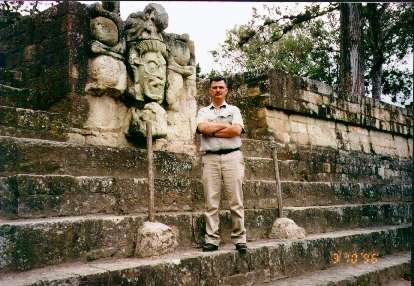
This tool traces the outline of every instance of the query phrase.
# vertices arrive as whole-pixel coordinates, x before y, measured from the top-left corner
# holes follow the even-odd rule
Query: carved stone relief
[[[95,4],[90,7],[90,29],[92,38],[91,45],[91,57],[89,63],[89,72],[86,93],[95,96],[108,96],[120,101],[128,110],[129,116],[123,116],[130,119],[127,127],[123,129],[129,138],[136,138],[145,137],[145,121],[152,120],[152,136],[162,141],[154,147],[175,149],[173,142],[182,149],[183,143],[192,145],[197,106],[195,98],[196,94],[194,45],[187,34],[180,35],[164,32],[168,25],[168,14],[161,5],[153,3],[147,5],[143,11],[130,14],[124,24],[119,16],[119,3],[115,1],[110,1],[103,4]]]
[[[89,60],[88,65],[88,81],[84,92],[97,96],[107,95],[116,98],[120,97],[125,91],[126,87],[126,68],[124,61],[125,41],[123,35],[123,25],[122,20],[117,13],[112,12],[105,10],[99,2],[89,7],[91,17],[90,26],[92,40],[91,43],[91,50],[92,56]]]

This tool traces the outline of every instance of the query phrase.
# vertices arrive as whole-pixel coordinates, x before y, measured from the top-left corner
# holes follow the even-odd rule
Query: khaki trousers
[[[246,230],[244,224],[244,211],[242,185],[244,177],[244,165],[243,156],[241,151],[235,151],[230,153],[221,155],[217,154],[207,154],[202,156],[203,172],[203,183],[206,212],[205,210],[206,230],[205,241],[218,246],[220,242],[219,225],[219,210],[222,182],[224,186],[224,190],[230,206],[232,225],[231,240],[235,243],[246,243]]]

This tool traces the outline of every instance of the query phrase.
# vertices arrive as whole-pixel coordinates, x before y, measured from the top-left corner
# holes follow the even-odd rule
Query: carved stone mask
[[[142,54],[140,58],[140,62],[138,67],[139,83],[141,87],[142,93],[147,97],[160,103],[163,101],[166,81],[166,62],[161,52],[149,51]]]

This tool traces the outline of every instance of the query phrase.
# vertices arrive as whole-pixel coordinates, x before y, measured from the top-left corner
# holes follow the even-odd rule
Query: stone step
[[[410,281],[403,279],[410,271],[410,256],[408,252],[386,256],[374,263],[355,262],[350,258],[348,265],[333,267],[324,270],[308,273],[295,277],[266,282],[267,283],[253,284],[259,286],[328,286],[337,285],[358,286],[362,285],[371,286],[407,286],[411,285]],[[245,283],[240,283],[236,285],[245,285]],[[237,284],[228,284],[232,286]]]
[[[0,214],[10,218],[18,217],[23,218],[31,218],[53,216],[72,216],[102,213],[111,214],[146,213],[148,206],[147,184],[145,178],[117,177],[82,176],[76,177],[68,175],[17,175],[13,176],[0,178]],[[201,186],[193,186],[194,182],[189,178],[155,178],[155,204],[157,211],[189,211],[195,209],[201,209],[203,205],[203,195]]]
[[[299,226],[304,227],[307,233],[320,233],[344,229],[360,227],[367,227],[383,225],[397,225],[411,222],[412,218],[411,207],[411,203],[386,203],[385,202],[370,204],[354,204],[330,206],[294,207],[286,207],[283,212],[284,216],[293,219]]]
[[[68,130],[68,123],[62,114],[36,110],[11,107],[4,106],[0,106],[0,136],[7,136],[31,138],[46,139],[61,141],[66,141],[66,134]]]
[[[22,72],[17,70],[13,70],[4,68],[0,68],[0,84],[17,87],[21,87],[23,83]]]
[[[6,273],[0,277],[0,285],[9,285],[11,280],[14,286],[27,285],[135,285],[162,286],[187,285],[191,286],[204,285],[256,285],[262,282],[295,276],[310,272],[337,266],[337,258],[341,257],[340,266],[346,265],[346,256],[357,255],[357,259],[362,260],[364,256],[371,263],[384,263],[390,259],[386,255],[408,250],[410,243],[410,226],[390,226],[378,228],[350,230],[309,236],[305,239],[293,241],[268,240],[249,243],[249,250],[245,255],[241,255],[236,252],[233,245],[227,245],[221,246],[219,251],[206,253],[196,249],[186,249],[156,258],[142,259],[134,258],[118,259],[114,258],[89,262],[80,261],[58,265],[62,262],[57,254],[51,254],[48,262],[54,266],[29,271],[21,273]],[[407,257],[409,253],[403,253],[400,257]],[[20,258],[21,263],[29,261]]]
[[[281,183],[283,204],[286,206],[311,206],[359,203],[359,204],[379,202],[406,202],[411,201],[411,185],[403,182],[387,183],[381,182],[375,182],[371,183],[367,182],[354,183],[344,182],[317,182],[295,181],[282,181]],[[254,184],[254,189],[259,200],[266,200],[265,194],[270,193],[275,196],[275,181],[252,181]],[[255,190],[263,190],[260,192]]]
[[[5,154],[0,160],[0,175],[4,176],[21,173],[46,174],[64,174],[78,176],[117,176],[142,177],[146,176],[146,150],[134,148],[117,148],[101,146],[81,145],[72,143],[35,139],[20,138],[4,136],[0,136],[0,153]],[[360,176],[353,176],[351,180],[346,173],[335,173],[322,161],[314,161],[307,158],[279,160],[280,180],[315,182],[324,181],[365,182],[375,181],[391,184],[400,183],[402,179],[406,180],[402,184],[410,184],[410,176],[404,174],[408,172],[410,160],[402,160],[396,161],[399,165],[392,164],[388,161],[387,165],[393,173],[392,177],[386,179],[377,177],[371,171]],[[201,177],[200,163],[199,157],[182,154],[164,152],[160,151],[155,153],[156,176],[173,176],[177,174],[184,176],[190,173],[194,177]],[[274,166],[272,158],[252,157],[245,157],[246,179],[269,180],[274,180]]]
[[[254,139],[246,138],[242,138],[242,144],[241,149],[244,155],[244,156],[251,157],[255,157],[272,158],[272,154],[271,143],[267,140]]]
[[[283,162],[295,162],[289,165],[290,169],[286,171],[294,172],[297,181],[334,181],[355,182],[384,181],[389,183],[396,179],[404,178],[410,183],[412,164],[411,159],[379,155],[377,154],[352,151],[339,150],[331,148],[314,146],[292,145],[287,145],[283,146],[279,144],[277,147],[277,155],[279,160]],[[268,152],[257,152],[264,155],[254,155],[254,139],[246,152],[252,157],[261,157],[270,159],[269,155],[269,148],[267,148]],[[288,180],[290,174],[281,169],[281,177]],[[264,148],[258,148],[259,151]]]
[[[116,215],[101,215],[62,217],[56,217],[40,219],[12,220],[0,219],[0,239],[8,245],[3,248],[13,257],[21,255],[27,260],[42,264],[48,262],[52,253],[64,261],[69,259],[101,252],[103,256],[127,256],[131,254],[134,248],[134,240],[137,230],[147,218],[146,214]],[[340,208],[323,210],[312,210],[307,209],[300,214],[294,212],[296,223],[300,226],[304,226],[308,233],[327,230],[336,230],[366,226],[373,226],[410,221],[410,213],[407,205],[375,206],[348,206],[347,213]],[[205,227],[203,212],[159,212],[156,219],[172,227],[178,234],[179,247],[187,247],[193,245],[201,245],[204,239]],[[245,223],[248,241],[252,241],[267,238],[277,214],[277,209],[245,209]],[[220,229],[222,240],[230,243],[231,221],[231,216],[229,211],[224,210],[220,212]],[[18,261],[11,262],[10,268],[19,268]],[[312,213],[317,213],[319,217],[312,218],[306,217]],[[384,218],[385,214],[394,214],[396,218]],[[372,217],[372,221],[366,221],[367,213]],[[360,215],[359,219],[351,216],[355,214]],[[388,212],[379,213],[387,208]],[[289,214],[290,209],[286,209],[286,213]],[[319,226],[317,220],[321,221]]]
[[[4,136],[0,136],[0,153],[5,154],[0,160],[0,175],[10,175],[18,173],[47,174],[63,174],[79,176],[124,176],[143,177],[147,175],[146,164],[146,150],[133,148],[117,148],[101,146],[81,145],[70,143],[37,139],[19,138]],[[156,176],[167,176],[182,175],[187,176],[191,171],[194,177],[201,177],[200,165],[197,158],[183,154],[171,153],[159,151],[154,153],[154,160]],[[245,157],[246,178],[257,179],[270,179],[274,178],[273,160],[269,158],[251,157]],[[281,179],[297,179],[295,168],[297,161],[288,160],[280,162]]]
[[[147,155],[145,149],[129,148],[117,148],[102,146],[81,145],[64,142],[60,142],[38,139],[17,138],[4,136],[0,136],[0,175],[5,176],[21,173],[42,174],[63,174],[79,176],[109,176],[132,177],[145,177],[147,174]],[[191,156],[184,154],[170,153],[159,151],[154,153],[154,172],[157,177],[189,177],[193,169],[194,160]]]
[[[45,92],[24,88],[20,88],[14,87],[4,84],[0,84],[0,106],[9,106],[14,107],[34,109],[45,110],[49,107],[60,98],[52,98],[51,96],[47,96]]]
[[[101,213],[121,214],[147,212],[147,192],[146,179],[142,178],[98,176],[42,175],[21,174],[7,177],[0,177],[0,214],[9,218],[31,218],[53,216],[71,216]],[[411,200],[411,185],[385,185],[357,184],[353,186],[341,183],[282,181],[283,202],[286,207],[348,204],[355,203],[359,204],[381,202],[407,202]],[[204,211],[204,196],[203,189],[200,179],[180,177],[155,178],[155,205],[158,211]],[[277,204],[275,181],[255,180],[245,180],[243,187],[245,208],[252,209],[274,208]],[[228,209],[228,204],[223,195],[223,207]]]

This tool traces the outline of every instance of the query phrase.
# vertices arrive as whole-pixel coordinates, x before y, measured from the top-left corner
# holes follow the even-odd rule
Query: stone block
[[[249,250],[246,256],[240,256],[233,250],[224,250],[209,255],[192,250],[171,255],[162,259],[146,261],[141,260],[125,259],[99,261],[88,264],[81,263],[53,267],[59,274],[48,272],[41,273],[41,278],[34,273],[33,282],[37,283],[41,279],[44,285],[53,285],[66,283],[76,284],[87,283],[87,285],[105,285],[110,282],[119,285],[125,285],[132,284],[137,285],[219,285],[227,277],[245,273],[247,278],[255,279],[259,276],[272,279],[292,277],[305,272],[324,269],[331,265],[332,253],[375,252],[381,255],[409,249],[411,230],[407,225],[400,227],[391,227],[375,228],[368,230],[353,230],[332,235],[318,235],[295,242],[269,241],[257,244]],[[223,267],[228,270],[222,277],[215,272],[214,261],[217,259],[227,262]],[[250,268],[257,259],[265,261],[253,269]],[[84,265],[82,273],[76,272],[75,267],[79,265]],[[16,281],[22,281],[22,275],[13,274]],[[5,279],[0,281],[10,281],[10,275],[6,275]],[[221,259],[230,256],[234,255],[235,259]],[[195,278],[194,284],[189,281],[190,278]],[[262,255],[268,251],[268,256]],[[346,264],[345,260],[340,265]]]
[[[110,56],[104,55],[100,55],[96,57],[89,60],[88,67],[88,81],[85,88],[85,93],[97,96],[104,96],[102,95],[110,96],[115,98],[119,98],[125,92],[127,85],[127,77],[126,68],[125,64],[121,61]]]
[[[24,109],[2,106],[0,109],[0,126],[5,126],[10,127],[8,133],[4,135],[0,130],[0,135],[3,135],[19,137],[44,138],[48,138],[56,140],[62,140],[65,138],[65,134],[64,134],[68,127],[67,119],[59,113],[54,113]]]
[[[317,115],[321,114],[319,110],[319,105],[312,103],[308,103],[304,105],[306,109],[307,109],[309,114],[314,116]]]
[[[408,141],[408,145],[409,153],[412,154],[413,154],[413,140],[406,140]]]
[[[228,266],[233,265],[236,263],[236,255],[238,255],[234,252],[230,252],[228,253],[221,253],[212,257],[212,274],[216,276],[217,277],[222,277],[231,276],[237,273],[237,269]]]
[[[130,148],[116,148],[100,146],[87,146],[71,144],[59,142],[35,140],[15,138],[0,137],[0,152],[4,154],[3,159],[0,163],[0,169],[3,174],[10,174],[20,172],[36,174],[65,174],[77,176],[98,176],[119,175],[137,177],[142,177],[146,176],[146,152],[144,149]],[[191,157],[185,154],[175,154],[159,151],[154,153],[154,163],[155,175],[160,177],[171,176],[179,173],[188,177],[193,170],[193,163]]]
[[[269,131],[273,133],[277,141],[284,143],[288,143],[290,140],[289,129],[288,115],[282,112],[278,111],[269,111],[266,121],[267,121],[267,125],[269,129]]]
[[[297,122],[293,121],[290,121],[290,131],[294,133],[298,133],[302,134],[307,135],[308,131],[307,130],[307,124]]]
[[[308,131],[310,139],[310,141],[312,145],[337,148],[337,142],[335,128],[335,124],[332,122],[325,121],[321,120],[315,120],[313,125],[308,125]]]
[[[347,229],[359,227],[370,227],[382,225],[396,225],[410,222],[412,214],[408,203],[375,203],[373,204],[353,205],[333,206],[297,208],[293,207],[292,208],[286,207],[284,210],[284,215],[295,222],[298,225],[304,228],[308,234],[335,231],[342,229]]]
[[[270,238],[279,239],[287,239],[291,240],[298,239],[303,239],[306,235],[304,228],[300,227],[292,220],[284,217],[284,218],[277,218],[273,225],[269,236]]]
[[[332,87],[322,82],[314,80],[307,78],[302,78],[302,79],[304,83],[304,88],[311,91],[316,92],[320,94],[326,95],[330,95],[333,94],[333,90]]]
[[[144,180],[128,179],[105,177],[88,177],[54,176],[19,175],[8,178],[8,185],[13,186],[15,197],[17,203],[15,216],[24,217],[63,216],[64,215],[68,216],[101,213],[116,213],[139,212],[145,212],[147,208],[146,201],[146,192]],[[13,215],[13,212],[6,212],[5,215]],[[163,204],[156,199],[160,206]]]
[[[37,51],[37,46],[33,44],[29,45],[24,48],[23,57],[25,62],[28,62],[33,61],[37,54],[36,49]]]
[[[301,98],[305,101],[316,105],[320,105],[324,103],[323,102],[322,95],[316,94],[312,92],[308,91],[304,91],[301,96]]]
[[[347,110],[352,113],[361,113],[361,109],[359,104],[355,104],[355,103],[348,102],[348,106]]]
[[[172,229],[166,225],[158,222],[152,222],[146,221],[141,227],[138,231],[137,238],[137,242],[135,252],[135,256],[142,257],[149,257],[158,256],[169,253],[174,252],[178,245],[177,239],[176,238],[178,235],[174,233]]]
[[[412,156],[412,153],[410,152],[409,143],[408,141],[413,141],[400,136],[394,136],[394,140],[396,149],[396,155],[402,158],[408,158]]]

